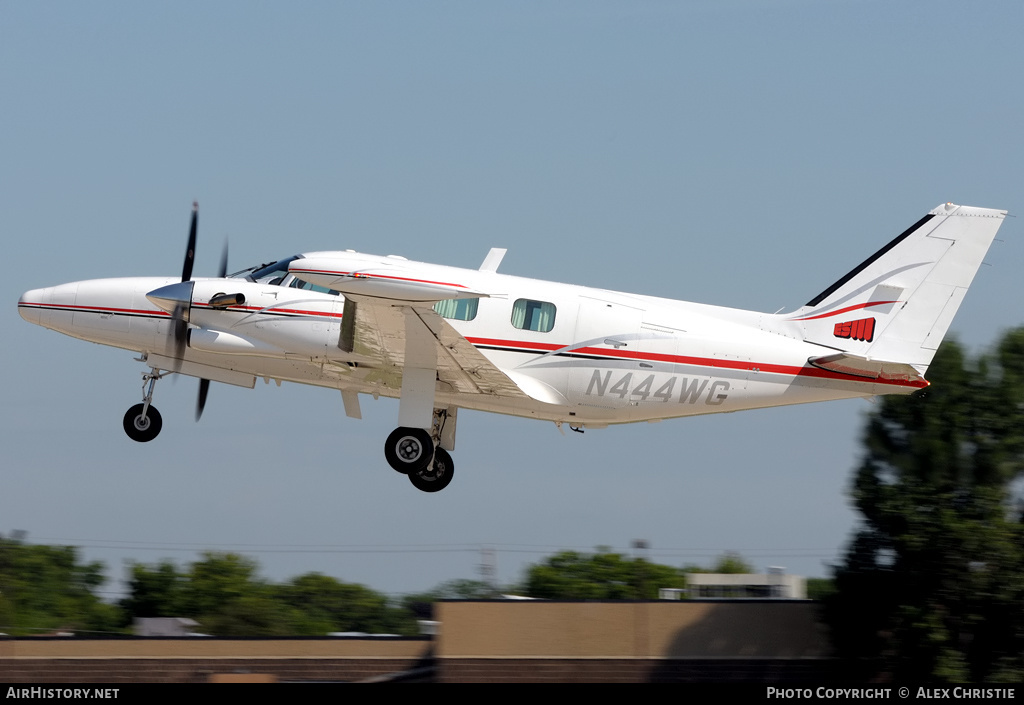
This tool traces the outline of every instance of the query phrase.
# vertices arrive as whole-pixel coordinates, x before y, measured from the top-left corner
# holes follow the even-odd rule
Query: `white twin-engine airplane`
[[[427,493],[445,488],[452,479],[457,411],[463,408],[548,420],[575,430],[616,424],[882,394],[907,394],[928,385],[924,375],[1007,211],[946,204],[939,206],[794,313],[761,313],[515,277],[496,273],[505,250],[493,248],[477,271],[352,252],[311,252],[226,275],[226,256],[218,278],[192,278],[197,214],[194,206],[184,270],[179,278],[127,278],[84,281],[25,292],[18,310],[27,321],[85,340],[136,351],[149,370],[143,374],[143,401],[126,412],[123,429],[136,442],[157,437],[163,421],[151,403],[155,380],[176,372],[201,379],[196,419],[202,412],[210,380],[252,388],[257,377],[339,388],[347,416],[361,418],[359,394],[399,398],[398,427],[385,442],[387,462]]]

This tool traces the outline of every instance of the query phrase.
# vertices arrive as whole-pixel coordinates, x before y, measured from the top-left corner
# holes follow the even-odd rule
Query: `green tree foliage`
[[[103,602],[97,594],[104,581],[102,564],[98,562],[80,564],[76,548],[63,546],[30,545],[17,540],[0,538],[0,631],[14,635],[30,635],[67,630],[101,632],[115,631],[120,621],[118,608]]]
[[[244,597],[249,604],[269,591],[266,583],[258,578],[258,566],[254,560],[232,553],[204,552],[201,560],[192,563],[182,585],[181,606],[189,615],[208,619],[222,614]]]
[[[258,577],[258,567],[255,561],[232,553],[205,552],[200,560],[191,564],[183,573],[171,562],[164,561],[153,567],[133,563],[129,583],[129,594],[121,603],[128,621],[141,617],[190,617],[199,622],[204,633],[219,635],[246,636],[278,636],[292,633],[292,619],[286,608],[273,599],[271,586]]]
[[[695,564],[688,564],[683,567],[683,573],[739,574],[749,574],[755,572],[753,566],[744,559],[739,553],[733,551],[729,551],[717,558],[715,563],[709,569]]]
[[[835,583],[833,579],[829,578],[812,578],[806,579],[806,590],[808,599],[821,601],[830,598],[835,592]]]
[[[417,634],[417,626],[411,613],[392,605],[387,597],[359,584],[342,583],[334,578],[317,573],[309,573],[293,579],[275,589],[275,597],[295,611],[303,621],[303,633],[352,632]]]
[[[434,603],[441,600],[476,600],[499,599],[502,591],[483,581],[468,579],[455,579],[444,582],[425,592],[405,595],[401,601],[402,608],[418,619],[427,620],[434,619]],[[506,588],[504,592],[515,592],[519,588]]]
[[[130,594],[121,604],[129,620],[139,617],[190,617],[198,622],[203,633],[226,636],[324,635],[330,632],[354,632],[416,634],[417,625],[411,613],[391,604],[387,597],[361,585],[343,583],[333,578],[316,573],[302,575],[282,584],[272,584],[260,578],[256,561],[232,553],[208,552],[182,572],[173,563],[164,562],[152,567],[136,564],[131,567]]]
[[[178,572],[177,568],[171,561],[164,561],[151,568],[143,564],[134,563],[130,565],[129,596],[120,603],[130,617],[143,617],[178,616],[183,610],[183,594],[186,577]]]
[[[441,583],[428,593],[431,600],[476,600],[493,599],[499,597],[499,592],[490,584],[480,580],[464,579],[454,579]]]
[[[754,568],[736,552],[727,552],[718,559],[711,572],[723,574],[749,574],[754,572]]]
[[[928,372],[933,385],[908,397],[886,396],[869,418],[865,435],[866,457],[855,475],[852,496],[864,522],[852,541],[843,563],[835,569],[835,593],[826,599],[826,613],[837,652],[855,667],[857,677],[886,675],[901,680],[978,681],[1020,680],[1024,673],[1024,532],[1011,490],[1024,465],[1024,328],[1007,333],[994,353],[970,361],[955,342],[942,345]]]
[[[600,550],[592,554],[569,551],[560,552],[529,568],[523,589],[527,596],[550,599],[596,600],[655,599],[660,587],[678,587],[684,584],[682,572],[675,568],[649,562],[641,558],[629,558],[617,553]]]

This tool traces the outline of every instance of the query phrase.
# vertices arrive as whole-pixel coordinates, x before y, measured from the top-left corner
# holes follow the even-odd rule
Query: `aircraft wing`
[[[436,366],[437,379],[450,386],[452,392],[473,393],[525,399],[529,398],[513,381],[431,308],[422,305],[398,304],[392,300],[361,296],[346,299],[345,317],[355,318],[350,343],[355,357],[377,359],[384,367],[399,370]]]

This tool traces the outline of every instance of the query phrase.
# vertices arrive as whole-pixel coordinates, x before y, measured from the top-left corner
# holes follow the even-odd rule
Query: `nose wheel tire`
[[[454,470],[454,465],[450,454],[442,448],[438,447],[434,453],[432,465],[417,472],[410,472],[408,476],[412,484],[418,489],[425,492],[437,492],[448,486],[452,479]]]
[[[139,442],[147,442],[153,440],[160,433],[162,426],[162,417],[155,407],[151,406],[143,417],[144,404],[140,403],[131,407],[126,413],[123,420],[123,427],[126,434],[133,440]]]
[[[403,474],[418,472],[429,466],[434,454],[434,445],[430,435],[426,430],[416,428],[400,427],[390,434],[385,444],[385,457],[390,466],[395,470]]]

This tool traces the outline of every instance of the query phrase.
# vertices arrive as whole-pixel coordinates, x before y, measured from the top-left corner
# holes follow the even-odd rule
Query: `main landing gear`
[[[431,463],[434,453],[434,442],[429,432],[416,428],[399,427],[390,434],[385,444],[385,458],[393,469],[403,474],[421,471]]]
[[[127,435],[133,440],[139,442],[147,442],[153,440],[160,433],[162,426],[162,418],[157,409],[151,405],[155,381],[165,376],[168,372],[161,374],[152,369],[151,373],[143,373],[143,386],[144,394],[142,403],[132,406],[126,413],[123,420],[123,427]]]
[[[418,472],[409,473],[409,478],[412,484],[418,489],[425,492],[437,492],[447,487],[453,477],[454,465],[450,454],[442,448],[436,447],[431,465]]]
[[[392,468],[400,473],[408,475],[410,482],[418,489],[425,492],[437,492],[448,486],[454,474],[454,463],[448,451],[439,445],[443,438],[446,445],[454,445],[454,413],[450,419],[448,409],[435,409],[431,432],[419,428],[399,427],[390,434],[385,444],[385,457]],[[446,422],[450,425],[448,432],[444,434]]]

